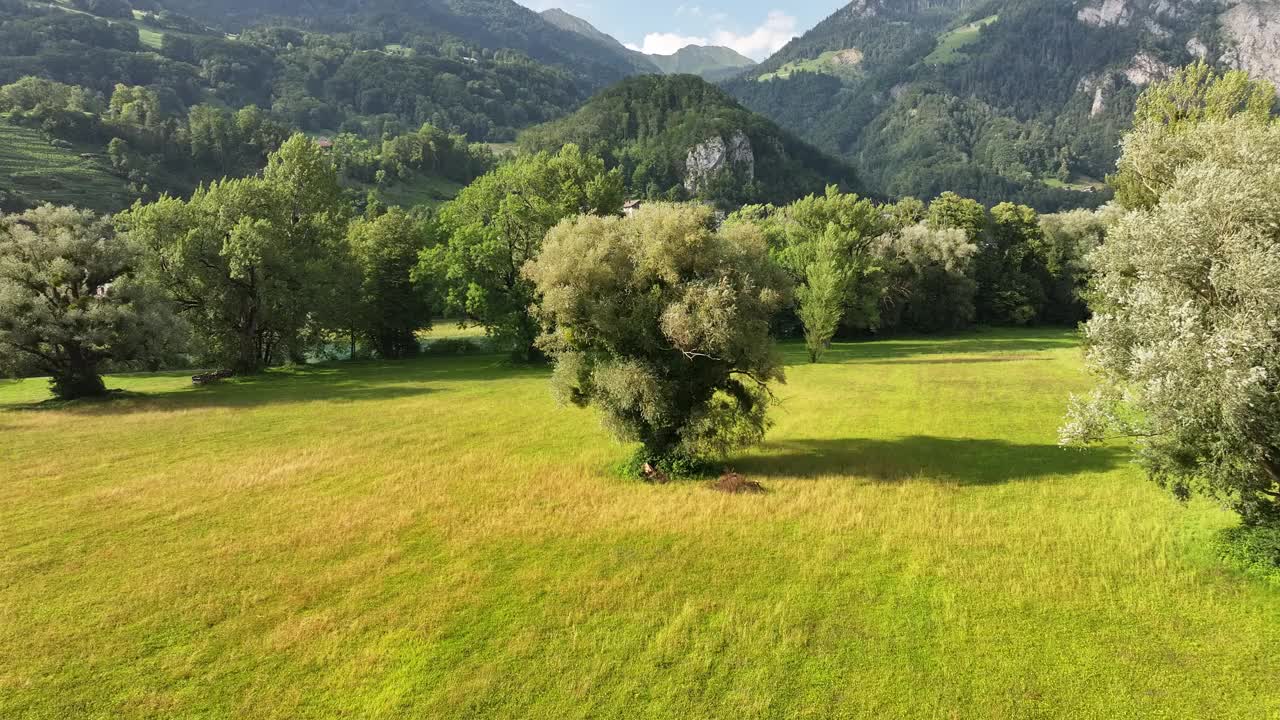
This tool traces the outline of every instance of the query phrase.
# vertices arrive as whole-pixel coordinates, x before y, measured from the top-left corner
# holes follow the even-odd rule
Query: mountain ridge
[[[756,62],[732,49],[724,46],[690,44],[669,55],[649,54],[629,48],[612,36],[601,31],[589,22],[559,8],[551,8],[540,12],[543,18],[563,29],[577,33],[605,47],[628,53],[642,72],[646,71],[664,74],[692,74],[699,75],[708,80],[726,79],[747,68],[754,66]]]
[[[839,9],[746,74],[725,82],[725,88],[745,105],[856,166],[868,186],[884,194],[930,197],[947,188],[991,203],[1010,198],[1048,209],[1100,203],[1107,195],[1100,182],[1114,168],[1119,140],[1130,124],[1135,99],[1144,87],[1169,75],[1175,68],[1202,58],[1221,67],[1243,67],[1273,81],[1280,80],[1280,5],[1228,1],[1222,4],[1174,0],[1088,0],[1076,3],[1042,0],[857,0]]]

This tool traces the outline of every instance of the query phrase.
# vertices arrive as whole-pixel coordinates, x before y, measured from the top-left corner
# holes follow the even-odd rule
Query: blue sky
[[[795,36],[801,34],[845,4],[849,0],[733,0],[516,0],[536,10],[558,7],[589,22],[633,48],[656,54],[669,54],[688,44],[725,45],[757,60],[762,60]]]

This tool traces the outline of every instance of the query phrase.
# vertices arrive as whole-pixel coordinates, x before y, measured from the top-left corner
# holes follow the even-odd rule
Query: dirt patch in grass
[[[761,494],[766,492],[765,488],[757,482],[750,480],[738,473],[729,471],[723,474],[712,486],[715,490],[729,494]]]

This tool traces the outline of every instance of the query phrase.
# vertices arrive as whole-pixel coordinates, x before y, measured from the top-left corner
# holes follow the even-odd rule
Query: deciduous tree
[[[196,191],[189,201],[164,196],[154,204],[138,204],[119,218],[145,250],[147,273],[170,294],[192,325],[205,354],[241,373],[253,373],[272,363],[300,353],[309,324],[321,321],[342,299],[337,297],[337,277],[350,269],[344,240],[347,210],[342,202],[333,165],[320,148],[303,136],[297,134],[272,155],[262,177],[218,181]]]
[[[387,358],[398,358],[416,354],[419,348],[416,331],[431,326],[431,309],[427,289],[422,281],[416,283],[411,277],[411,272],[418,260],[419,253],[435,241],[434,229],[430,222],[397,207],[375,217],[358,219],[349,228],[347,236],[359,277],[358,318],[359,332],[378,355]]]
[[[86,211],[47,205],[16,215],[0,216],[0,367],[19,373],[39,372],[50,375],[52,391],[61,399],[103,395],[106,391],[101,375],[107,363],[118,367],[155,360],[170,350],[176,324],[165,305],[131,276],[137,256],[113,230],[109,221]]]
[[[769,318],[787,299],[789,283],[784,272],[770,258],[761,231],[747,223],[733,223],[715,231],[711,210],[698,206],[653,205],[628,218],[582,216],[562,223],[549,233],[541,255],[524,270],[542,297],[538,316],[549,330],[540,343],[556,361],[553,383],[561,400],[599,408],[606,424],[620,439],[641,442],[644,461],[675,468],[690,458],[710,458],[762,438],[768,423],[769,383],[783,381],[783,369],[770,336]]]
[[[481,322],[491,335],[508,344],[519,359],[528,360],[534,356],[539,326],[529,310],[536,300],[534,284],[520,272],[524,264],[538,255],[547,232],[561,220],[581,214],[620,215],[624,192],[619,172],[606,171],[602,159],[584,154],[577,146],[567,145],[556,154],[544,153],[523,156],[477,179],[440,210],[441,229],[448,237],[447,243],[425,250],[415,276],[419,280],[429,279],[443,289],[448,305]]]
[[[1213,497],[1239,513],[1247,525],[1280,526],[1280,167],[1280,125],[1245,114],[1211,115],[1179,129],[1175,148],[1163,134],[1140,127],[1126,140],[1123,167],[1143,167],[1142,177],[1162,179],[1144,185],[1139,208],[1120,219],[1091,258],[1096,275],[1090,291],[1093,316],[1086,326],[1087,362],[1100,379],[1096,391],[1074,399],[1062,436],[1065,442],[1097,441],[1115,435],[1135,436],[1140,459],[1152,477],[1184,498],[1197,493]]]

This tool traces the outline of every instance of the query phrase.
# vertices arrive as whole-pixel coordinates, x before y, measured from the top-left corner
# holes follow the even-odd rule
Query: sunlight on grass
[[[932,65],[939,65],[952,63],[963,59],[962,49],[978,41],[981,36],[981,29],[997,21],[999,15],[992,15],[951,30],[939,36],[937,46],[924,60],[925,64]]]
[[[803,365],[803,347],[787,345],[788,377],[767,443],[732,460],[732,465],[768,488],[762,496],[724,496],[695,481],[655,487],[614,477],[606,470],[629,450],[607,439],[592,412],[554,405],[543,368],[520,368],[491,355],[297,368],[195,389],[183,373],[117,376],[107,384],[137,393],[119,401],[48,407],[44,381],[0,382],[0,717],[462,717],[557,718],[931,717],[1266,718],[1280,708],[1280,592],[1224,571],[1208,556],[1206,539],[1233,519],[1205,503],[1182,507],[1140,476],[1121,446],[1069,452],[1053,444],[1067,392],[1087,386],[1071,333],[1000,331],[976,335],[837,344],[822,365]]]

